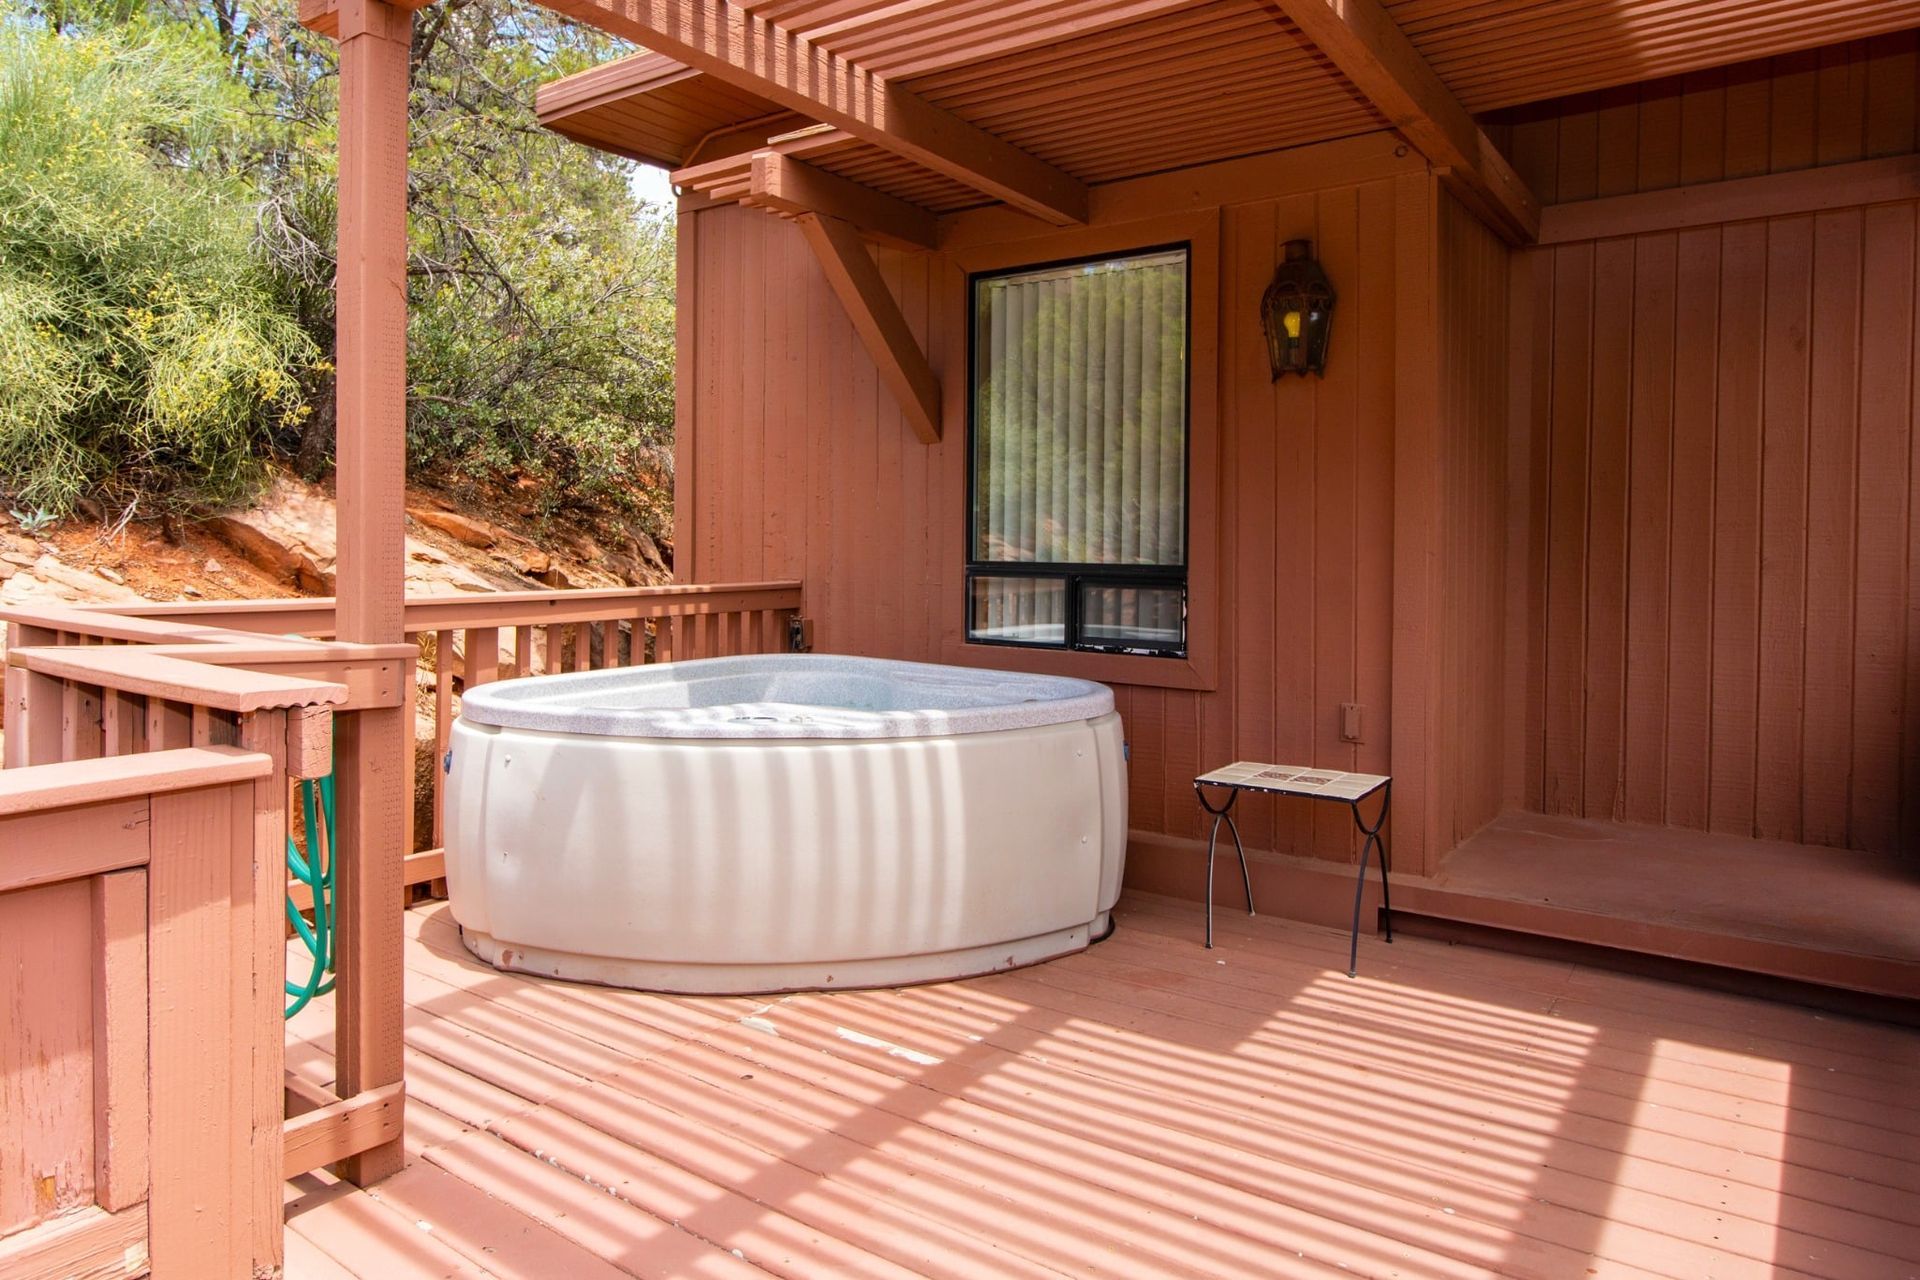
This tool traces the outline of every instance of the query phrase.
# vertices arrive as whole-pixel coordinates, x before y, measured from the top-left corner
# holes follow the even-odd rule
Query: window
[[[967,638],[972,642],[1174,656],[1186,653],[1189,252],[1181,247],[976,277],[971,282],[972,341]]]

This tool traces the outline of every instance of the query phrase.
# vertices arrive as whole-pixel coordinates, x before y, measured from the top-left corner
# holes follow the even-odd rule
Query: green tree
[[[600,62],[618,50],[615,41],[536,6],[500,0],[449,0],[417,16],[412,51],[410,182],[409,456],[416,473],[454,483],[471,476],[523,476],[545,510],[613,508],[637,517],[654,534],[665,532],[672,429],[673,269],[671,218],[634,198],[630,163],[573,144],[539,127],[532,101],[539,83]],[[333,46],[298,29],[292,0],[262,0],[249,12],[220,2],[209,13],[265,113],[258,167],[266,193],[260,238],[291,309],[321,345],[330,347],[336,80]],[[310,387],[318,411],[286,445],[310,472],[323,469],[332,444],[329,387]]]
[[[291,0],[95,0],[0,0],[0,359],[0,488],[60,511],[89,494],[155,511],[229,501],[244,492],[264,455],[278,450],[316,478],[328,469],[333,445],[333,303],[338,69],[332,42],[300,29]],[[658,535],[666,531],[671,460],[673,267],[671,216],[634,198],[629,162],[587,150],[540,129],[532,105],[538,84],[611,57],[618,43],[536,6],[505,0],[447,0],[417,17],[412,51],[409,455],[415,473],[447,482],[520,478],[545,512],[615,512]]]
[[[248,129],[246,94],[228,77],[216,45],[197,26],[132,18],[60,33],[66,22],[38,22],[9,9],[0,23],[0,484],[27,505],[62,513],[90,494],[128,513],[221,503],[242,494],[257,474],[267,433],[293,424],[303,410],[297,377],[318,353],[278,304],[253,244],[256,200],[235,162]]]

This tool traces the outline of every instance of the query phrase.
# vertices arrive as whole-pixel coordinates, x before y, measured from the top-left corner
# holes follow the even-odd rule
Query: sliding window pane
[[[1041,645],[1060,646],[1066,644],[1066,583],[1064,579],[990,576],[975,576],[970,580],[970,639]]]
[[[1182,566],[1186,561],[1187,252],[1179,249],[984,278],[974,282],[973,561]]]
[[[1081,586],[1080,642],[1090,646],[1147,650],[1159,653],[1183,653],[1185,649],[1184,590],[1175,586],[1133,587],[1089,583]]]

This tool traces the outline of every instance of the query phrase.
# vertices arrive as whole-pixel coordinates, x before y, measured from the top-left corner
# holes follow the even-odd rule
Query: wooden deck
[[[1344,978],[1345,936],[1308,925],[1222,912],[1216,952],[1202,949],[1197,907],[1138,894],[1124,903],[1116,936],[1081,956],[986,979],[890,992],[747,999],[671,999],[500,975],[466,956],[444,903],[407,915],[408,1167],[368,1194],[314,1175],[288,1185],[290,1277],[942,1276],[1466,1276],[1897,1277],[1920,1275],[1920,1033],[1568,965],[1416,939],[1364,939],[1359,980]],[[289,1065],[317,1082],[332,1074],[320,1018],[290,1028]]]
[[[1403,877],[1395,884],[1395,905],[1410,912],[1886,996],[1920,998],[1920,870],[1898,856],[1651,826],[1509,812],[1453,849],[1434,878]]]

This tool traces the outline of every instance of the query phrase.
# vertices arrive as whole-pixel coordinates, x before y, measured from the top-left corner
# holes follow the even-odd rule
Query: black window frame
[[[967,376],[966,411],[965,562],[962,631],[965,643],[1046,652],[1080,652],[1180,659],[1190,658],[1189,579],[1192,555],[1193,349],[1193,242],[1184,240],[1023,264],[966,275]],[[1182,562],[1178,565],[1139,565],[1021,561],[981,561],[974,558],[977,545],[977,465],[978,287],[984,281],[1079,265],[1147,256],[1174,251],[1185,254],[1183,345],[1183,368],[1186,380],[1182,403]],[[1115,642],[1089,642],[1082,637],[1081,597],[1085,586],[1180,588],[1181,641],[1178,648]],[[1065,594],[1064,643],[977,636],[973,633],[973,586],[975,579],[997,577],[1063,581]]]

